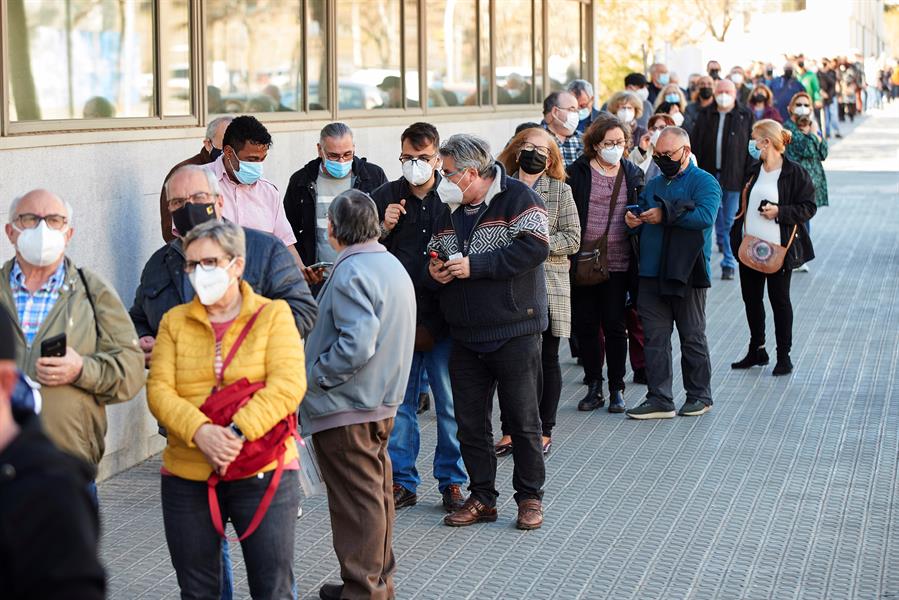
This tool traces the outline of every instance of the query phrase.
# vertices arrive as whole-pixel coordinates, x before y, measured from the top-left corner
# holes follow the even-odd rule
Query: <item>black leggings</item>
[[[769,300],[772,307],[777,347],[777,352],[786,354],[790,352],[792,343],[792,333],[793,313],[790,296],[791,269],[785,269],[773,274],[765,274],[740,264],[739,264],[741,289],[750,333],[750,347],[755,348],[765,346],[765,323],[764,290],[767,282]]]
[[[559,354],[560,338],[551,334],[551,321],[549,327],[542,334],[541,362],[542,366],[541,375],[538,379],[539,409],[542,428],[542,436],[551,437],[556,421],[556,416],[561,394],[562,387],[561,368],[559,360]],[[509,435],[508,430],[501,414],[502,431],[504,435]]]

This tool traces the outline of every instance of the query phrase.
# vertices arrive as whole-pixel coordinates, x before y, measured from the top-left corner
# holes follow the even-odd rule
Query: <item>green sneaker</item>
[[[678,416],[700,416],[710,411],[713,405],[706,404],[699,400],[687,400],[678,412]]]
[[[667,408],[651,400],[647,400],[638,406],[628,410],[625,413],[628,418],[645,420],[650,419],[667,419],[675,417],[675,410]]]

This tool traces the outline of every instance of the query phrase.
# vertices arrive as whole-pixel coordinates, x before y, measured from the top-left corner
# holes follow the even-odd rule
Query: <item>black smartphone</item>
[[[630,212],[635,216],[639,216],[643,211],[643,209],[638,205],[627,205],[626,210]]]
[[[62,333],[46,339],[41,342],[41,357],[63,357],[66,353],[67,342],[66,333]]]
[[[765,199],[760,201],[758,209],[759,212],[763,212],[764,207],[769,204],[771,204],[772,203],[768,200]]]
[[[334,263],[332,262],[322,261],[324,262],[318,262],[308,266],[308,268],[313,269],[324,269],[332,267]]]

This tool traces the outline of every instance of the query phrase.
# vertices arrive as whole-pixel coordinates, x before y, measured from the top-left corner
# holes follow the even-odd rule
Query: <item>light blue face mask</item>
[[[674,93],[670,93],[665,95],[665,101],[672,104],[676,104],[680,102],[680,97],[678,94]]]
[[[751,157],[755,160],[760,160],[761,154],[761,150],[758,148],[755,140],[750,140],[748,144],[748,152]]]
[[[263,162],[249,162],[238,159],[239,170],[234,170],[234,175],[241,184],[251,185],[261,178],[263,174]]]
[[[579,119],[580,120],[582,121],[588,118],[592,113],[592,112],[591,108],[587,107],[588,108],[579,109],[578,113]]]
[[[667,73],[663,73],[659,75],[659,83],[662,85],[667,85],[670,81],[670,75]]]
[[[341,179],[347,176],[350,172],[352,168],[352,161],[342,162],[325,159],[324,164],[326,170],[333,178]]]

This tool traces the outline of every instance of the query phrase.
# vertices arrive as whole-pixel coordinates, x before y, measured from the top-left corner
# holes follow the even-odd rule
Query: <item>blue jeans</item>
[[[840,129],[838,123],[838,114],[837,101],[833,101],[825,106],[826,134],[828,138],[836,133],[840,133]]]
[[[721,263],[721,267],[735,269],[737,266],[737,262],[733,254],[730,243],[730,231],[733,225],[740,202],[740,191],[728,191],[722,189],[722,201],[717,216],[715,227],[717,242],[718,246],[722,249],[723,257]]]
[[[442,493],[450,484],[464,485],[467,479],[463,464],[458,438],[448,366],[452,342],[447,338],[437,342],[431,351],[414,353],[412,366],[403,402],[398,409],[388,446],[388,450],[392,464],[393,481],[414,493],[421,481],[416,465],[420,444],[420,434],[417,413],[422,372],[426,370],[434,401],[434,408],[437,420],[437,443],[433,466],[433,474]]]

